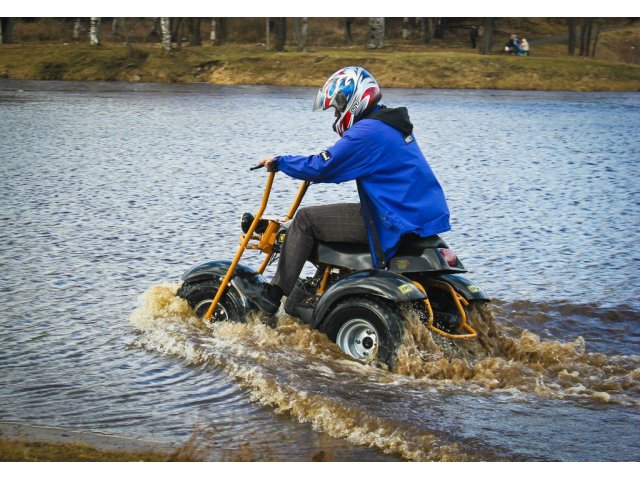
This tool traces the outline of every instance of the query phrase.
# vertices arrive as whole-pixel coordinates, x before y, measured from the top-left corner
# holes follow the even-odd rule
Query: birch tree
[[[95,46],[100,46],[99,29],[100,31],[101,17],[91,17],[90,24],[90,45]]]
[[[81,18],[76,18],[75,22],[74,23],[73,33],[72,37],[74,41],[79,41],[82,28],[81,22]]]
[[[162,38],[162,44],[163,48],[166,52],[170,52],[172,49],[171,34],[170,21],[169,17],[160,17],[160,23]]]
[[[298,50],[302,52],[306,51],[306,41],[308,30],[308,20],[306,16],[301,18],[296,18],[294,22],[296,33],[298,46]]]
[[[227,19],[223,17],[217,18],[212,18],[211,25],[211,29],[210,38],[214,46],[215,45],[221,45],[226,42],[227,32]]]
[[[217,30],[216,19],[214,16],[211,20],[211,27],[210,38],[211,42],[215,45],[217,40]]]
[[[369,30],[367,43],[366,47],[371,49],[380,48],[384,47],[384,17],[369,17]]]

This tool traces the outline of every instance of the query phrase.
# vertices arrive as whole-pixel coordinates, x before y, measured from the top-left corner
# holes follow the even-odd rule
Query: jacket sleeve
[[[358,124],[348,130],[340,140],[326,150],[316,155],[305,156],[285,155],[277,157],[277,163],[279,170],[294,178],[319,183],[339,183],[356,179],[370,173],[370,169],[367,137],[368,129]]]

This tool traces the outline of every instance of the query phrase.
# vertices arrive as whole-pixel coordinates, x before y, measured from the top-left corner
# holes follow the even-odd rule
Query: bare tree
[[[90,45],[95,46],[100,46],[99,30],[100,32],[101,17],[91,17],[90,22]]]
[[[354,17],[347,17],[345,18],[344,19],[344,27],[345,41],[348,43],[352,43],[353,41],[351,29],[352,24],[355,19]]]
[[[275,42],[275,51],[284,51],[285,44],[287,35],[287,17],[277,17],[273,19],[274,25],[274,32],[276,37]]]
[[[295,27],[298,46],[298,50],[303,52],[306,51],[306,40],[308,32],[308,21],[307,17],[302,17],[300,18],[295,18],[294,23],[294,27]]]
[[[223,17],[218,18],[212,18],[211,29],[211,33],[210,38],[214,45],[222,45],[226,43],[227,37],[227,19]]]
[[[152,17],[151,20],[151,27],[146,37],[146,41],[151,42],[155,42],[159,41],[161,37],[160,36],[158,32],[160,20],[160,18],[156,17]]]
[[[568,35],[568,55],[572,56],[575,54],[576,40],[576,31],[577,19],[571,17],[567,19]]]
[[[384,47],[384,38],[385,34],[384,29],[384,17],[369,17],[369,24],[368,37],[366,47],[370,49],[380,48]]]
[[[593,40],[593,42],[591,50],[591,58],[595,58],[597,44],[599,39],[599,37],[602,27],[602,22],[598,20],[596,22],[597,26],[595,34]]]
[[[491,52],[493,44],[493,40],[495,29],[495,18],[491,17],[486,17],[484,23],[483,35],[480,52],[483,54],[488,54]]]
[[[585,18],[581,26],[580,37],[580,56],[590,56],[591,46],[591,39],[593,23],[593,18]]]
[[[74,23],[73,33],[72,37],[74,41],[78,42],[80,38],[80,34],[82,30],[81,18],[76,18],[75,22]]]
[[[217,30],[216,19],[214,16],[211,20],[211,27],[210,38],[211,42],[215,45],[216,44],[217,36]]]
[[[172,49],[172,45],[171,32],[170,21],[169,17],[160,17],[160,22],[162,37],[162,44],[163,48],[166,52],[170,52]]]
[[[0,44],[8,44],[12,42],[12,35],[13,29],[17,18],[9,17],[0,18]]]
[[[402,30],[402,36],[403,40],[408,40],[412,37],[413,29],[413,25],[410,17],[403,17]]]
[[[189,40],[190,46],[202,46],[201,31],[201,18],[188,18],[189,28],[189,35],[190,33]]]
[[[420,28],[420,33],[424,43],[429,44],[433,38],[435,30],[434,27],[434,18],[430,17],[422,17],[419,22]]]

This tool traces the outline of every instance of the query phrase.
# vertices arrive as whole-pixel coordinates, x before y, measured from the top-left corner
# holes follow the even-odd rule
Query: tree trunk
[[[411,38],[412,34],[412,27],[411,18],[409,17],[403,17],[402,36],[403,40],[408,40]]]
[[[344,20],[344,26],[345,40],[348,44],[353,42],[351,28],[352,24],[354,20],[354,17],[346,17]]]
[[[0,44],[8,44],[12,42],[12,35],[13,29],[17,18],[9,17],[0,18]]]
[[[602,24],[599,20],[596,23],[596,29],[595,33],[591,50],[591,58],[595,58],[597,44],[599,39],[600,31],[601,33]]]
[[[162,44],[163,48],[166,52],[170,52],[172,49],[171,33],[170,22],[169,16],[160,18],[160,22],[162,37]]]
[[[575,52],[576,42],[576,18],[567,18],[568,36],[568,55],[574,56]]]
[[[215,37],[214,44],[218,46],[226,43],[227,39],[227,19],[224,17],[218,17],[212,20],[212,37]],[[215,26],[213,25],[215,21]]]
[[[73,33],[72,37],[74,42],[75,41],[79,41],[82,27],[81,26],[81,19],[77,18],[74,23]]]
[[[95,46],[99,46],[100,44],[99,32],[100,28],[101,18],[99,17],[91,17],[90,24],[90,45]]]
[[[287,34],[287,17],[275,17],[274,20],[274,29],[276,38],[275,45],[275,50],[280,52],[284,50]]]
[[[421,18],[421,29],[423,41],[424,44],[429,44],[433,38],[434,34],[434,18]]]
[[[582,23],[581,27],[580,36],[580,56],[590,56],[591,30],[592,32],[593,18],[585,18]]]
[[[481,54],[487,54],[491,53],[495,28],[495,18],[491,17],[486,17],[484,23],[484,27],[482,36],[481,49]]]
[[[111,33],[111,39],[116,39],[120,37],[119,33],[118,32],[118,20],[120,20],[116,17],[115,16],[112,20]]]
[[[384,46],[384,17],[369,17],[369,27],[368,38],[366,47],[370,49],[381,48]]]
[[[158,32],[159,22],[160,19],[157,17],[152,17],[151,20],[151,27],[148,34],[147,33],[146,41],[153,43],[157,42],[161,38]]]
[[[211,27],[210,38],[211,42],[215,45],[217,40],[217,30],[216,19],[215,17],[211,19]]]
[[[294,23],[299,51],[304,52],[306,51],[306,41],[308,30],[308,21],[307,17],[303,17],[299,18],[295,18]]]
[[[435,28],[433,36],[433,38],[439,39],[443,39],[444,37],[444,33],[448,22],[446,18],[438,17],[434,19],[435,21]]]
[[[190,46],[202,46],[201,31],[201,18],[189,18],[189,26],[190,36],[189,40]]]

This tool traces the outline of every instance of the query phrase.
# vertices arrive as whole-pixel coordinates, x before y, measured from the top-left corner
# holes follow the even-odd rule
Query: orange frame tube
[[[274,179],[275,173],[270,171],[260,208],[246,234],[243,239],[239,248],[209,308],[204,316],[204,320],[210,320],[212,316],[234,273],[235,269],[251,238],[266,208]]]
[[[204,320],[210,320],[231,279],[240,260],[249,243],[266,208],[275,176],[275,172],[270,172],[265,189],[260,207],[252,223],[244,237],[230,266],[209,308],[204,316]],[[295,199],[284,221],[290,220],[295,214],[300,205],[310,183],[307,181],[303,181],[299,188]],[[268,265],[273,253],[269,253],[264,260],[257,273],[262,274]]]

